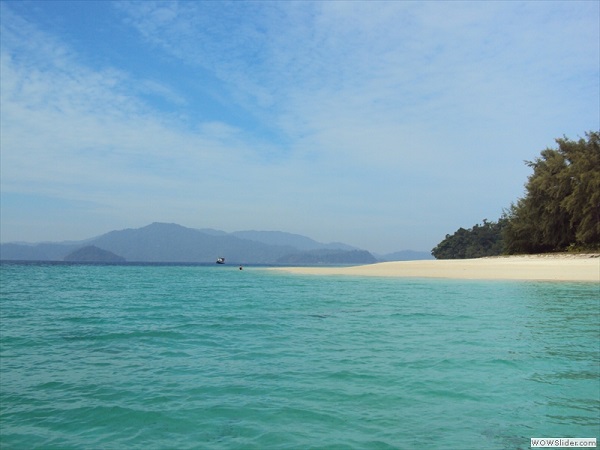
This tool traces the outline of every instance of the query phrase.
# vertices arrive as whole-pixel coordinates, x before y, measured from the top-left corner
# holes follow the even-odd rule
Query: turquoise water
[[[600,303],[597,283],[498,282],[344,277],[316,277],[276,273],[256,268],[179,266],[1,265],[0,444],[1,449],[57,448],[124,449],[351,448],[508,449],[529,448],[529,437],[600,437]]]

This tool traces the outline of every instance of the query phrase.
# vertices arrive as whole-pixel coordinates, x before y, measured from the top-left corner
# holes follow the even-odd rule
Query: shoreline
[[[385,262],[359,266],[341,267],[280,267],[267,269],[295,274],[312,275],[336,275],[411,278],[436,278],[478,280],[519,280],[542,281],[571,281],[600,282],[600,254],[596,253],[584,254],[548,254],[488,257],[475,259],[430,260],[399,261]]]

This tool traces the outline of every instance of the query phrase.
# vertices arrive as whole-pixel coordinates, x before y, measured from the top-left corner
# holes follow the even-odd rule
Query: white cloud
[[[584,2],[525,3],[419,2],[135,2],[116,4],[127,25],[133,27],[156,55],[166,55],[189,79],[217,78],[212,95],[238,115],[214,114],[192,99],[168,72],[161,77],[116,66],[92,70],[69,45],[13,13],[9,6],[2,5],[2,137],[2,191],[50,196],[80,202],[136,226],[153,220],[180,221],[183,225],[229,229],[276,228],[308,234],[324,240],[345,240],[356,245],[397,250],[416,242],[419,250],[435,244],[431,240],[485,217],[493,220],[520,192],[528,170],[521,165],[563,132],[572,137],[598,124],[598,111],[588,111],[598,97],[598,40],[597,5]],[[412,235],[423,229],[423,238],[404,241],[393,233]],[[158,97],[171,106],[164,111],[147,99]],[[360,229],[374,230],[368,238]]]
[[[185,61],[213,71],[225,82],[243,105],[279,127],[293,140],[304,138],[309,146],[294,145],[297,150],[308,152],[314,157],[336,158],[342,154],[362,165],[367,154],[370,164],[399,167],[404,160],[394,151],[400,142],[415,141],[414,135],[446,134],[450,140],[443,145],[458,141],[454,151],[462,151],[477,138],[482,127],[490,129],[493,135],[523,123],[522,119],[581,102],[582,92],[572,92],[568,85],[563,92],[556,92],[555,81],[587,68],[593,73],[598,72],[590,55],[598,45],[575,33],[573,25],[561,26],[562,15],[546,14],[547,5],[521,5],[457,3],[393,3],[325,2],[292,6],[277,4],[258,8],[237,3],[219,6],[219,23],[208,23],[212,15],[205,5],[170,5],[180,13],[170,14],[168,23],[156,19],[151,6],[130,5],[129,12],[138,28],[150,41]],[[374,145],[371,139],[385,136],[388,142]],[[568,68],[556,62],[556,58],[569,60]]]

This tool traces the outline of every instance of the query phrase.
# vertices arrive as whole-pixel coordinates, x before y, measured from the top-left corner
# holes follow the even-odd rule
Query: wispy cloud
[[[372,249],[432,246],[446,233],[486,217],[493,219],[520,193],[527,171],[521,164],[563,133],[573,137],[599,125],[598,2],[336,2],[126,2],[105,4],[116,10],[125,28],[153,69],[145,71],[116,63],[92,68],[80,50],[7,4],[2,2],[1,108],[2,192],[60,199],[86,205],[87,213],[114,217],[115,228],[162,220],[227,229],[276,228],[305,233],[324,240],[343,240]],[[3,214],[3,240],[17,235]]]
[[[365,2],[329,2],[289,5],[280,3],[239,3],[167,4],[161,3],[127,4],[124,8],[133,24],[148,41],[185,62],[215,73],[227,85],[239,103],[296,143],[308,138],[308,146],[296,145],[294,149],[337,158],[343,153],[361,164],[379,162],[381,166],[401,168],[403,159],[393,154],[403,150],[402,143],[430,133],[450,133],[448,138],[465,140],[482,138],[477,131],[496,122],[496,133],[522,123],[524,119],[557,108],[577,108],[584,97],[594,93],[597,61],[589,56],[597,53],[595,24],[577,9],[590,7],[584,3],[569,4],[527,3],[516,4],[382,2],[375,5]],[[407,148],[403,158],[428,150],[439,157],[434,146],[426,145],[419,148]],[[568,79],[578,77],[576,86],[569,86]],[[581,85],[593,92],[582,92]]]

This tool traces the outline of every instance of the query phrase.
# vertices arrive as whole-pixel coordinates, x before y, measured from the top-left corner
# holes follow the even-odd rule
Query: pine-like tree
[[[565,250],[570,247],[596,249],[600,246],[600,132],[588,132],[586,138],[573,141],[566,138],[557,139],[558,149],[547,149],[541,152],[541,156],[526,163],[534,170],[526,185],[526,195],[513,204],[507,213],[508,223],[504,231],[506,249],[508,253],[529,253]]]

